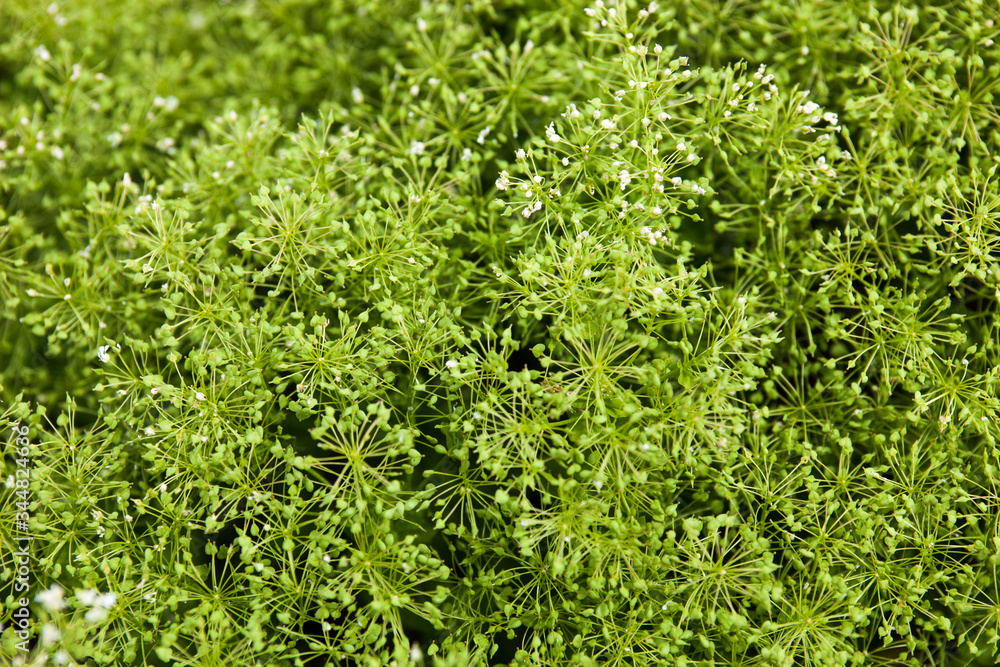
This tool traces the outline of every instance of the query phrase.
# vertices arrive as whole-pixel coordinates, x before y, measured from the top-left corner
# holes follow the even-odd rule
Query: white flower
[[[453,369],[457,367],[458,365],[458,361],[451,359],[447,361],[446,360],[445,366],[449,369]]]
[[[519,148],[516,152],[516,159],[521,160],[522,160],[526,158],[526,154],[524,150]]]
[[[65,604],[63,599],[64,589],[57,584],[53,584],[48,590],[39,593],[34,597],[35,601],[43,606],[48,612],[56,612],[63,608]]]
[[[99,595],[97,591],[93,589],[78,590],[76,596],[79,602],[87,606],[91,606],[95,605],[98,599]]]
[[[623,192],[631,181],[631,176],[627,169],[622,169],[619,173],[620,188]]]
[[[94,623],[99,623],[107,618],[107,613],[102,607],[94,607],[87,611],[84,617],[87,622]]]
[[[528,218],[532,214],[537,211],[541,208],[542,204],[540,200],[538,200],[527,206],[523,209],[522,213],[525,218]]]
[[[501,171],[499,176],[496,180],[495,184],[498,190],[506,190],[509,186],[509,174],[505,171]]]
[[[57,627],[51,623],[47,623],[42,627],[41,640],[42,646],[50,646],[56,643],[62,637],[61,633]]]
[[[470,161],[472,157],[472,151],[468,148],[464,148],[460,158],[461,161]]]
[[[49,61],[51,57],[50,53],[44,45],[41,45],[36,48],[34,52],[36,57],[43,61]]]
[[[416,26],[419,32],[426,32],[427,26],[426,21],[422,18],[418,18],[416,22]]]
[[[409,653],[410,659],[415,662],[422,660],[424,656],[419,643],[414,642],[411,646]]]
[[[479,133],[476,140],[479,145],[484,145],[485,139],[489,134],[491,130],[491,126],[487,126]]]
[[[554,129],[554,121],[547,126],[546,131],[546,136],[549,141],[554,143],[561,141],[561,139]]]
[[[823,114],[823,120],[832,125],[836,125],[839,119],[838,114],[832,112],[828,112]]]
[[[420,155],[424,153],[425,147],[425,143],[414,140],[411,144],[409,151],[410,155]]]
[[[99,346],[98,355],[99,359],[102,363],[106,363],[111,359],[107,352],[110,346],[109,345]]]
[[[196,392],[195,396],[196,400],[201,401],[205,401],[206,397],[204,393],[199,391],[200,392]]]
[[[808,101],[803,105],[802,105],[797,109],[802,113],[808,115],[812,114],[820,108],[819,105],[812,101]]]

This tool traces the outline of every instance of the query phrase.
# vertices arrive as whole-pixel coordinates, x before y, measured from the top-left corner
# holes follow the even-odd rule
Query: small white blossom
[[[415,140],[411,142],[409,153],[412,155],[420,155],[424,153],[425,149],[425,143]]]
[[[64,589],[57,584],[53,584],[50,588],[36,595],[34,599],[38,603],[49,612],[55,612],[60,610],[66,605],[63,599]]]
[[[102,363],[106,363],[110,360],[110,356],[108,354],[109,345],[99,346],[98,355],[99,359]]]
[[[40,640],[43,646],[50,646],[58,642],[62,635],[58,628],[53,624],[47,623],[43,626]]]
[[[506,190],[509,186],[509,174],[505,171],[501,171],[500,174],[496,180],[495,184],[498,190]]]

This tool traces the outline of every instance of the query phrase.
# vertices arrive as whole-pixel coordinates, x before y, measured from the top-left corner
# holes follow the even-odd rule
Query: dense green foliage
[[[698,0],[649,4],[536,0],[455,3],[288,0],[3,1],[0,7],[0,420],[5,432],[0,566],[5,604],[2,654],[22,658],[14,631],[17,514],[30,511],[33,642],[25,664],[218,665],[688,665],[996,665],[1000,635],[1000,478],[997,377],[1000,367],[1000,194],[998,190],[1000,10],[991,0],[936,0],[911,6],[854,0]],[[14,471],[30,459],[30,490],[17,487]],[[8,425],[29,428],[27,458]]]

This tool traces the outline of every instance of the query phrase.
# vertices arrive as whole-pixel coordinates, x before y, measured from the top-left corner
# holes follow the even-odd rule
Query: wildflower
[[[47,623],[43,626],[40,639],[43,646],[50,646],[58,642],[62,636],[60,630],[53,624]]]
[[[34,599],[37,603],[41,604],[43,608],[50,612],[55,612],[61,610],[65,605],[64,598],[64,589],[57,584],[54,584],[46,590],[37,594]]]
[[[546,131],[546,136],[549,141],[554,143],[562,140],[555,131],[554,126],[554,121],[547,126]]]
[[[470,161],[472,157],[472,151],[468,148],[464,148],[462,153],[459,159],[464,162]]]
[[[34,53],[36,57],[45,62],[49,61],[51,57],[50,53],[44,45],[40,45],[35,49]]]
[[[498,190],[506,190],[509,186],[509,174],[505,171],[501,171],[500,174],[496,180],[495,184]]]
[[[515,155],[517,160],[522,160],[526,158],[526,154],[524,150],[519,148],[516,152]]]
[[[807,115],[811,115],[820,108],[819,105],[812,101],[808,101],[804,104],[799,106],[797,109],[800,113]]]
[[[531,214],[541,209],[542,203],[540,200],[537,200],[530,204],[523,209],[522,213],[525,218],[529,218]]]
[[[483,145],[485,141],[486,137],[487,137],[491,130],[491,126],[486,126],[478,135],[476,140],[479,145]]]
[[[408,152],[414,156],[423,154],[425,150],[425,144],[422,142],[414,140],[412,141]]]
[[[622,169],[618,175],[620,184],[620,188],[623,192],[631,181],[631,176],[627,169]]]
[[[110,356],[108,354],[109,345],[99,346],[98,355],[99,359],[102,363],[106,363],[110,360]]]
[[[453,359],[449,359],[451,360],[447,360],[445,364],[446,368],[450,369],[454,369],[458,366],[458,362]]]

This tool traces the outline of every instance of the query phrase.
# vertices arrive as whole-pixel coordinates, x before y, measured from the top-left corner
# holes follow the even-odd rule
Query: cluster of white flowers
[[[650,245],[655,246],[659,240],[663,238],[663,232],[660,230],[654,230],[648,226],[643,226],[639,231],[640,235],[644,236]]]
[[[539,211],[543,203],[539,200],[537,200],[532,203],[528,205],[522,210],[522,214],[525,218],[529,218],[533,213]]]
[[[86,606],[91,607],[85,615],[85,620],[94,623],[98,623],[104,620],[107,616],[107,611],[111,609],[117,602],[117,595],[112,592],[102,594],[93,589],[77,590],[77,599]]]
[[[422,155],[425,150],[425,143],[415,140],[413,140],[408,151],[409,154],[416,156]]]
[[[36,595],[34,599],[38,603],[47,611],[51,613],[57,612],[65,607],[64,594],[64,589],[57,584],[53,584],[50,588]]]
[[[161,96],[155,96],[153,102],[153,106],[157,108],[162,108],[168,112],[173,112],[179,107],[179,99],[175,96],[172,95],[165,98]]]
[[[571,103],[566,109],[566,111],[562,114],[563,116],[574,120],[579,119],[581,115],[575,104]]]
[[[827,162],[825,156],[820,155],[817,159],[817,167],[821,173],[831,178],[836,177],[836,172]]]
[[[556,133],[555,128],[554,121],[547,126],[546,131],[546,136],[549,141],[553,143],[561,142],[561,137]]]
[[[819,105],[814,102],[810,101],[806,101],[805,103],[797,107],[797,112],[806,115],[810,115],[816,112],[820,108]]]

